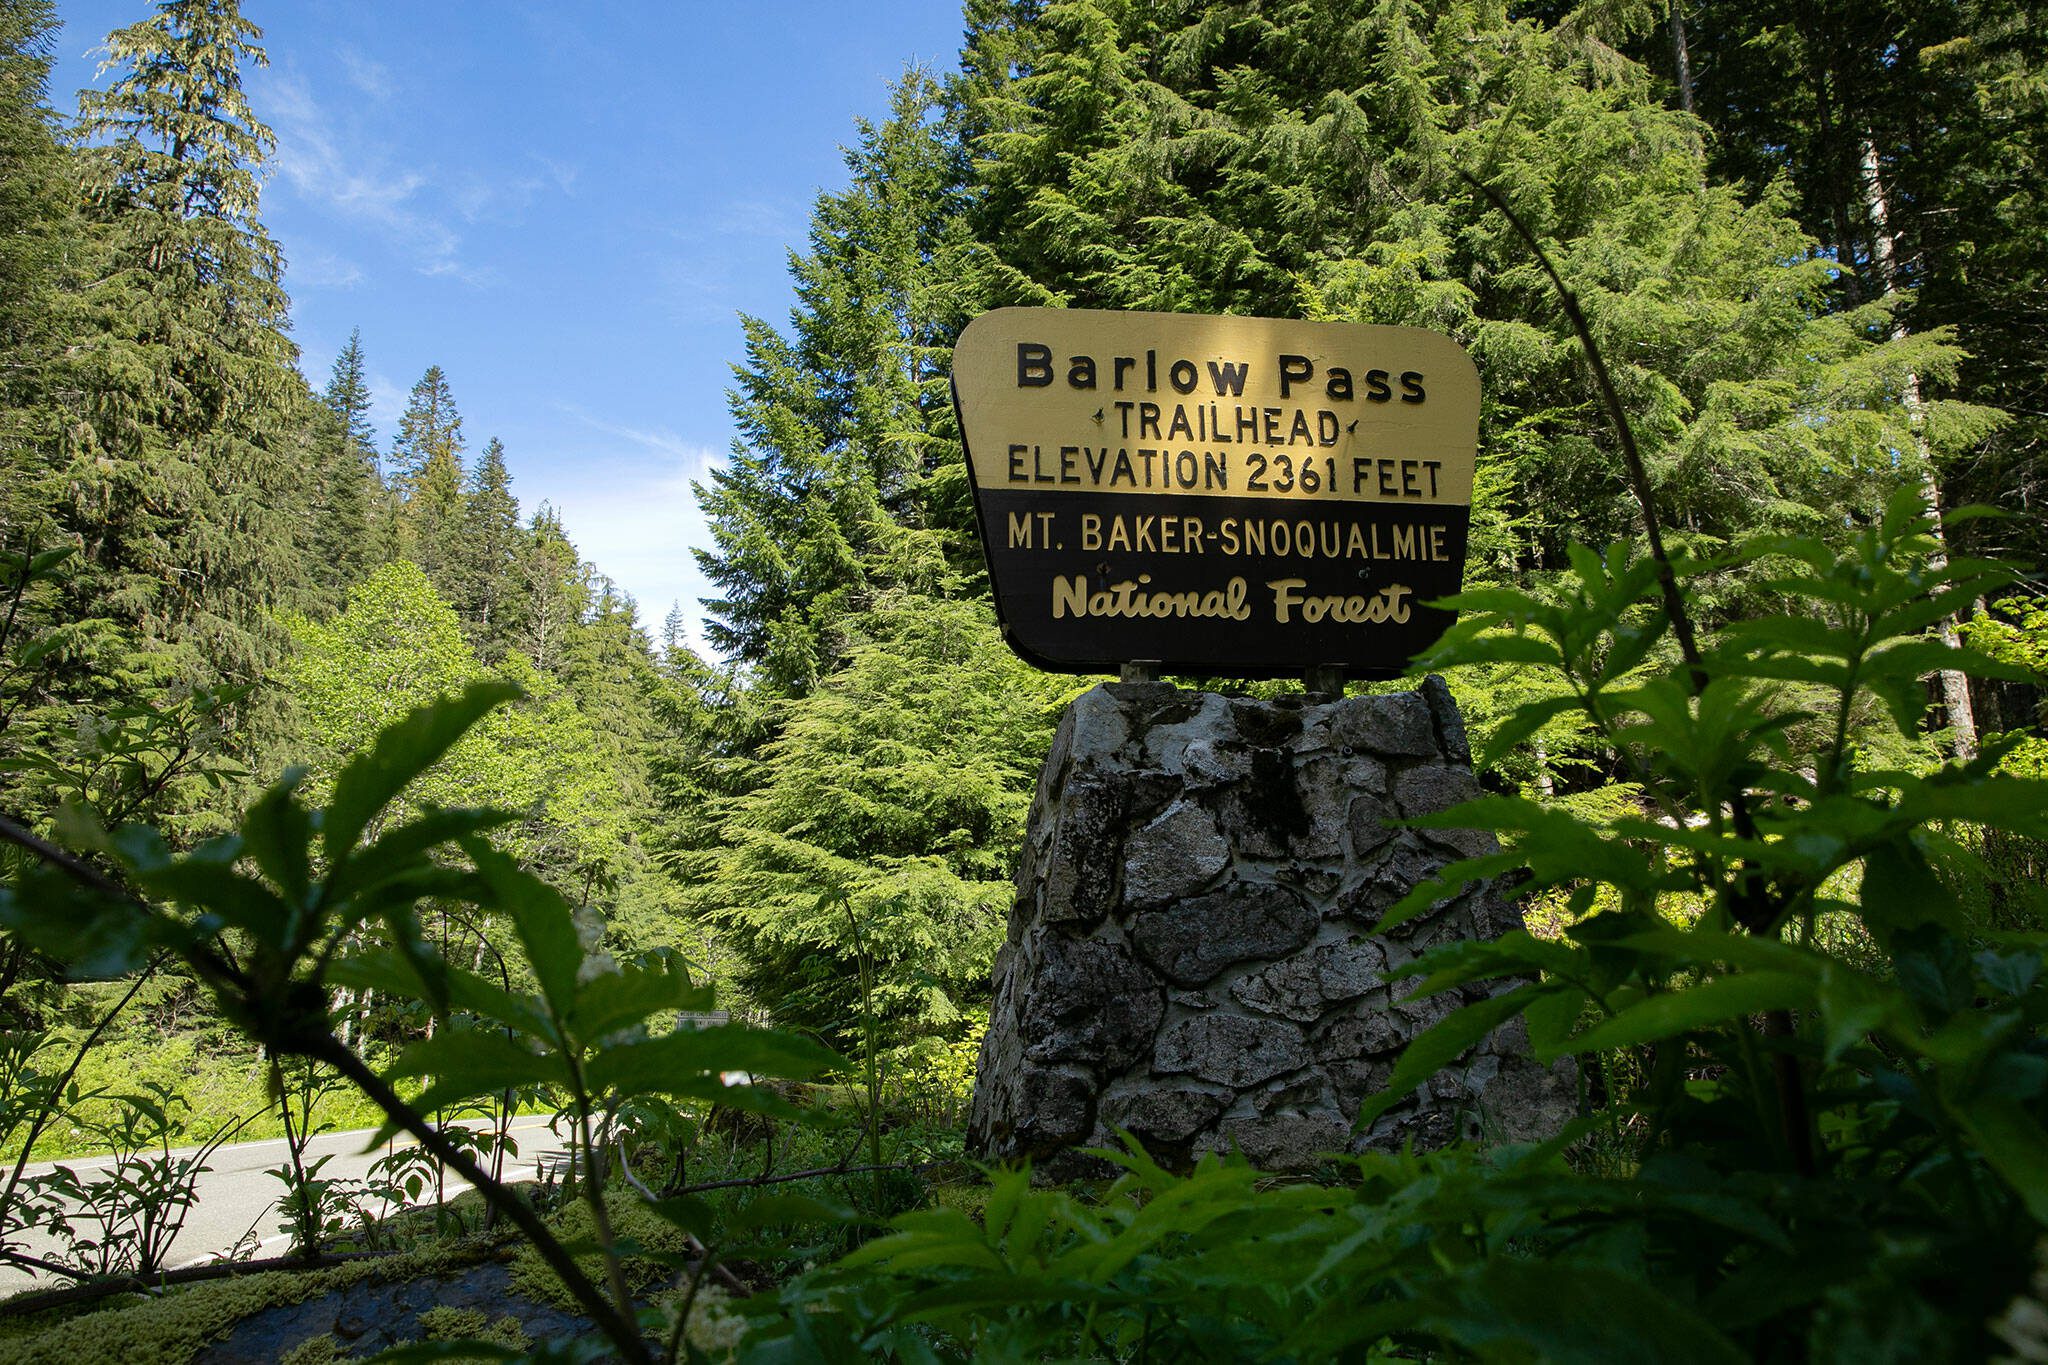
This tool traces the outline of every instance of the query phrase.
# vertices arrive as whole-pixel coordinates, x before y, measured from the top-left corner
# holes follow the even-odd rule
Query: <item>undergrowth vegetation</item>
[[[1951,1361],[2048,1359],[2048,756],[2040,714],[1967,717],[1972,696],[2036,702],[2048,680],[2048,613],[2016,567],[1964,551],[2039,542],[2039,525],[1941,506],[1942,487],[2024,489],[2028,313],[2002,309],[1990,384],[1965,375],[1960,244],[1932,228],[1931,313],[1913,313],[1879,174],[1921,186],[1889,102],[1819,239],[1780,209],[1801,187],[1776,179],[1758,202],[1709,172],[1703,120],[1657,105],[1645,70],[1605,40],[1660,27],[1638,6],[1547,23],[1493,6],[978,5],[958,81],[913,75],[849,159],[853,188],[821,199],[790,338],[751,318],[733,406],[742,445],[705,485],[716,668],[672,637],[658,665],[633,614],[544,514],[523,531],[495,442],[466,492],[453,402],[437,366],[413,390],[389,486],[377,471],[360,347],[352,342],[321,410],[293,374],[277,250],[253,217],[264,133],[234,74],[256,35],[229,0],[174,0],[116,37],[117,85],[88,99],[106,144],[60,145],[41,99],[48,6],[0,0],[0,134],[36,156],[0,215],[66,247],[1,261],[0,334],[0,798],[0,1261],[38,1286],[0,1305],[0,1361],[186,1361],[254,1314],[406,1279],[502,1275],[504,1300],[388,1322],[389,1361]],[[961,1132],[1016,832],[1069,682],[1034,674],[1001,643],[970,539],[943,355],[964,316],[1022,301],[1424,324],[1470,341],[1489,383],[1463,619],[1420,661],[1467,697],[1492,793],[1428,822],[1497,833],[1503,851],[1454,864],[1387,911],[1381,930],[1492,877],[1528,906],[1527,930],[1441,946],[1394,972],[1423,996],[1490,985],[1410,1044],[1362,1125],[1491,1037],[1581,1067],[1585,1112],[1546,1142],[1332,1157],[1316,1179],[1273,1177],[1223,1156],[1168,1170],[1134,1142],[1100,1153],[1116,1177],[1064,1185],[967,1161]],[[184,1266],[176,1240],[220,1144],[274,1133],[285,1251]],[[1897,80],[2038,104],[2018,25],[1994,4],[1940,57],[1879,45]],[[2001,102],[1951,125],[1984,138],[1973,167],[2022,164]],[[348,1178],[311,1139],[362,1123],[389,1149]],[[1960,175],[1956,194],[2025,242],[2026,200]],[[368,1355],[323,1325],[285,1343],[299,1365]],[[527,1112],[554,1115],[553,1151],[513,1153],[504,1128]],[[1776,50],[1767,34],[1724,45],[1715,81]],[[183,374],[244,401],[187,411]],[[1785,148],[1744,125],[1715,156]],[[1819,127],[1800,155],[1857,142]]]
[[[1710,562],[1578,548],[1562,591],[1475,590],[1424,667],[1510,664],[1555,675],[1557,691],[1521,706],[1491,737],[1496,752],[1571,709],[1606,740],[1633,779],[1630,801],[1572,805],[1496,794],[1431,821],[1499,831],[1508,850],[1453,865],[1388,910],[1384,928],[1483,877],[1514,876],[1551,907],[1542,931],[1444,945],[1398,971],[1425,993],[1501,978],[1513,988],[1462,1007],[1411,1044],[1363,1122],[1503,1027],[1543,1058],[1598,1059],[1592,1111],[1543,1145],[1339,1159],[1332,1182],[1272,1183],[1236,1160],[1169,1173],[1136,1149],[1108,1154],[1125,1173],[1104,1187],[1037,1188],[1026,1171],[991,1171],[985,1188],[916,1208],[949,1141],[887,1139],[874,1032],[852,1060],[799,1037],[733,1024],[689,1025],[711,1002],[673,953],[619,962],[580,934],[570,902],[489,842],[504,815],[429,807],[380,817],[510,691],[488,682],[418,710],[347,764],[318,808],[289,773],[255,802],[237,831],[180,854],[145,826],[110,831],[72,813],[60,848],[10,824],[5,834],[37,858],[0,896],[0,925],[79,976],[115,978],[174,959],[269,1056],[327,1067],[480,1194],[486,1221],[518,1232],[521,1284],[574,1309],[598,1329],[584,1346],[545,1342],[532,1358],[702,1359],[1319,1359],[1396,1351],[1506,1359],[1978,1359],[2027,1329],[2033,1264],[2048,1221],[2048,1000],[2041,934],[1972,917],[1965,885],[2031,904],[1982,860],[1985,839],[2048,840],[2048,784],[2010,771],[2016,738],[1923,772],[1871,761],[1870,715],[1909,739],[1924,720],[1924,675],[1939,665],[2010,676],[2024,665],[1929,638],[1933,623],[2011,578],[1999,565],[1937,556],[1918,494],[1904,490],[1840,552],[1807,538],[1762,537]],[[431,1112],[515,1094],[544,1095],[568,1117],[572,1151],[554,1213],[492,1173]],[[439,1026],[378,1070],[339,1041],[330,1003],[341,986],[427,1001]],[[517,978],[450,962],[421,926],[429,903],[503,917],[521,949]],[[1772,606],[1707,634],[1693,625],[1692,584],[1743,570]],[[778,1170],[773,1143],[792,1132],[818,1166]],[[481,1359],[519,1356],[501,1337],[462,1346]],[[932,1058],[932,1081],[957,1088],[958,1058]],[[765,1148],[766,1169],[728,1176]]]

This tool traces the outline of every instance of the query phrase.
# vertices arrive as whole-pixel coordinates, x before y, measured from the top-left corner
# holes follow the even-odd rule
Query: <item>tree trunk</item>
[[[345,987],[335,989],[330,1004],[330,1012],[339,1025],[338,1036],[344,1046],[352,1046],[355,1021],[350,990]]]
[[[1915,443],[1920,490],[1928,512],[1935,547],[1929,565],[1938,571],[1948,566],[1941,496],[1924,432],[1924,407],[1918,374],[1908,370],[1903,387],[1903,397]],[[1871,223],[1873,256],[1882,292],[1886,297],[1896,292],[1896,241],[1889,224],[1888,203],[1879,172],[1879,164],[1874,141],[1865,140],[1861,147],[1864,191]],[[1968,679],[1959,669],[1943,669],[1938,674],[1957,757],[1968,759],[1977,752],[1977,730]],[[1946,616],[1937,624],[1941,640],[1951,650],[1959,646],[1955,618]],[[1903,336],[1904,328],[1893,321],[1892,336]]]
[[[1694,112],[1694,93],[1687,35],[1682,9],[1682,0],[1671,0],[1669,12],[1669,29],[1672,46],[1676,86],[1680,108],[1689,114]]]
[[[1810,15],[1800,26],[1806,61],[1804,65],[1812,95],[1815,130],[1812,178],[1827,188],[1825,213],[1832,226],[1834,248],[1838,260],[1846,264],[1853,261],[1855,237],[1851,221],[1852,177],[1847,168],[1849,157],[1840,149],[1843,139],[1836,126],[1828,56],[1829,36],[1819,28],[1816,18]],[[1862,276],[1853,269],[1846,269],[1839,278],[1847,302],[1856,306],[1864,301]]]

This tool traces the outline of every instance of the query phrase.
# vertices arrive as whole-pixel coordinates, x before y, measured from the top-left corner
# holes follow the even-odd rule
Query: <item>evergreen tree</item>
[[[748,353],[730,402],[741,436],[730,459],[697,488],[714,544],[694,553],[721,597],[706,601],[705,633],[713,646],[754,666],[764,686],[799,695],[839,656],[843,642],[837,623],[879,585],[928,586],[943,568],[942,543],[916,533],[932,526],[965,526],[964,477],[952,428],[946,361],[952,338],[966,317],[962,286],[972,252],[951,197],[957,174],[935,82],[915,72],[896,88],[891,116],[882,126],[860,125],[860,145],[846,156],[854,184],[844,192],[821,196],[813,216],[809,254],[791,259],[798,299],[787,338],[759,319],[743,318]]]
[[[687,648],[688,629],[686,617],[678,600],[673,601],[668,612],[664,617],[661,636],[663,662],[678,656],[679,652]]]
[[[42,542],[51,535],[50,516],[60,493],[52,485],[58,422],[48,394],[48,369],[63,337],[64,256],[81,245],[69,182],[70,168],[46,100],[50,37],[56,21],[48,0],[0,0],[0,319],[0,547],[17,548],[30,537]]]
[[[489,441],[472,475],[463,503],[463,519],[452,572],[465,631],[482,660],[493,664],[513,647],[517,628],[516,612],[520,597],[519,560],[522,538],[517,500],[512,495],[501,442],[495,437]]]
[[[374,471],[377,445],[375,429],[370,419],[372,403],[359,328],[352,328],[348,342],[336,357],[322,401],[341,428],[343,436],[353,454]]]
[[[2041,118],[2048,35],[2009,2],[1932,6],[1881,0],[1875,4],[1700,4],[1686,15],[1687,64],[1698,112],[1716,130],[1716,168],[1759,185],[1777,179],[1794,188],[1799,217],[1838,267],[1832,291],[1839,307],[1882,306],[1884,330],[1898,341],[1890,386],[1913,420],[1899,474],[1918,484],[1945,541],[1941,510],[1962,501],[2037,501],[2044,487],[2044,423],[2040,417],[2048,260],[2038,168],[2048,148]],[[1960,527],[1960,545],[2032,558],[2048,545],[2037,518]],[[1962,753],[1974,747],[1975,705],[1961,672],[1941,673],[1944,707]],[[1630,35],[1669,71],[1678,57],[1648,35]],[[2015,419],[1995,426],[1984,420],[1984,404]],[[1953,339],[1969,354],[1960,365],[1946,345]]]
[[[444,372],[431,364],[410,392],[391,454],[390,483],[397,497],[397,542],[401,555],[419,564],[443,593],[453,590],[457,542],[462,524],[463,449],[462,422]]]
[[[71,497],[64,514],[84,550],[75,615],[110,617],[129,640],[119,669],[128,679],[254,679],[278,654],[272,612],[299,599],[313,489],[305,389],[289,339],[279,251],[257,218],[259,175],[273,138],[245,100],[240,66],[264,61],[257,28],[241,17],[237,0],[162,0],[154,17],[108,35],[108,62],[119,73],[109,88],[81,95],[85,206],[106,252],[83,299],[89,318],[70,361],[84,402],[63,475]]]
[[[359,330],[353,328],[347,345],[337,357],[321,401],[322,415],[314,436],[319,457],[319,497],[311,544],[316,582],[325,609],[338,610],[351,587],[364,579],[371,567],[386,560],[378,542],[384,489],[376,470],[375,436],[368,419],[370,403]]]
[[[780,734],[765,749],[752,791],[721,803],[723,846],[683,860],[696,874],[688,901],[739,950],[739,981],[784,1023],[845,1038],[859,1020],[858,956],[871,954],[878,1003],[896,1043],[954,1032],[986,1002],[990,963],[1001,940],[1012,896],[1011,863],[1043,755],[1070,684],[1026,666],[1003,644],[985,604],[892,593],[847,623],[854,640],[849,661],[808,696],[784,703]]]
[[[518,583],[520,588],[518,646],[537,669],[549,675],[560,675],[566,667],[574,628],[580,623],[590,597],[580,558],[552,506],[544,501],[534,514],[518,561]]]

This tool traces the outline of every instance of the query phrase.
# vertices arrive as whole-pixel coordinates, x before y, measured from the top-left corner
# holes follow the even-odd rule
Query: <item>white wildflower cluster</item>
[[[577,972],[577,984],[583,985],[600,976],[618,972],[618,965],[615,959],[601,947],[606,927],[602,915],[592,907],[584,906],[575,910],[574,919],[583,956]]]
[[[2048,1363],[2048,1240],[2037,1246],[2037,1268],[2029,1292],[2016,1296],[2002,1315],[1991,1323],[1991,1329],[2010,1349],[2010,1354],[2000,1357],[1997,1365],[2034,1365],[2038,1362]]]
[[[734,1355],[747,1329],[745,1319],[730,1310],[728,1295],[719,1287],[706,1285],[700,1288],[692,1304],[684,1335],[688,1342],[713,1360],[729,1359]]]

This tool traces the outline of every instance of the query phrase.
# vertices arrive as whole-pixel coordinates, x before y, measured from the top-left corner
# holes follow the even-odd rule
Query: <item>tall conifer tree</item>
[[[322,402],[338,423],[351,454],[374,472],[377,442],[374,427],[370,419],[372,404],[359,328],[352,328],[349,340],[335,360]]]
[[[411,391],[391,453],[391,484],[400,501],[397,513],[399,551],[425,569],[436,586],[448,595],[452,586],[456,541],[461,529],[462,484],[464,476],[462,422],[445,375],[438,365],[430,365]]]
[[[661,657],[665,661],[688,647],[688,629],[687,620],[679,600],[673,601],[669,610],[664,617],[660,638],[662,649]]]
[[[573,633],[589,603],[589,593],[577,549],[568,538],[553,507],[544,501],[533,515],[519,558],[519,648],[540,672],[559,677],[566,671]]]
[[[73,496],[67,514],[84,547],[80,613],[110,615],[131,634],[131,665],[154,657],[145,674],[254,679],[278,653],[273,610],[299,599],[312,487],[305,390],[289,339],[279,251],[257,217],[260,170],[274,139],[249,106],[242,87],[242,64],[264,62],[259,30],[241,16],[237,0],[162,0],[154,17],[108,35],[109,88],[80,96],[86,211],[100,225],[106,256],[84,298],[94,326],[75,356],[86,405],[66,475]]]
[[[810,253],[792,260],[798,298],[787,337],[759,318],[743,318],[748,353],[730,402],[741,436],[731,457],[698,490],[715,543],[696,558],[722,596],[707,602],[706,634],[715,648],[745,660],[775,690],[800,695],[840,656],[847,642],[840,623],[882,583],[930,587],[944,572],[940,543],[921,533],[935,521],[960,523],[964,498],[951,425],[945,356],[962,320],[972,246],[957,220],[956,169],[937,84],[914,72],[895,91],[890,118],[878,127],[861,123],[859,145],[846,155],[854,183],[843,192],[821,196],[812,217]]]
[[[463,506],[461,533],[456,543],[456,563],[452,566],[457,592],[455,600],[468,636],[482,661],[494,665],[514,645],[520,597],[518,571],[522,537],[517,500],[512,494],[501,441],[490,438],[471,476]]]
[[[61,310],[65,247],[79,247],[68,163],[46,101],[50,37],[56,22],[48,0],[0,0],[0,547],[50,537],[49,516],[59,493],[52,480],[57,429],[48,391],[49,369],[63,337]]]
[[[0,553],[52,548],[63,540],[55,517],[63,501],[60,452],[63,414],[50,383],[66,342],[66,260],[81,248],[69,164],[56,136],[56,121],[44,98],[54,14],[46,0],[0,0]],[[50,650],[53,603],[35,591],[0,614],[0,806],[20,819],[43,805],[29,795],[43,774],[8,763],[36,746],[33,731],[69,729],[72,718],[60,706],[80,672],[71,649]],[[0,939],[0,973],[13,977],[30,958],[24,945]]]
[[[319,457],[319,497],[311,543],[313,571],[325,609],[340,610],[351,587],[364,580],[372,567],[387,558],[378,543],[384,489],[376,471],[374,433],[368,419],[370,404],[359,330],[352,330],[348,343],[337,358],[321,403],[321,420],[315,429],[315,447]]]
[[[341,428],[345,445],[363,465],[368,481],[368,528],[367,561],[372,567],[401,557],[396,493],[386,485],[381,471],[377,433],[370,417],[373,405],[359,328],[352,328],[349,341],[337,356],[321,402]]]

